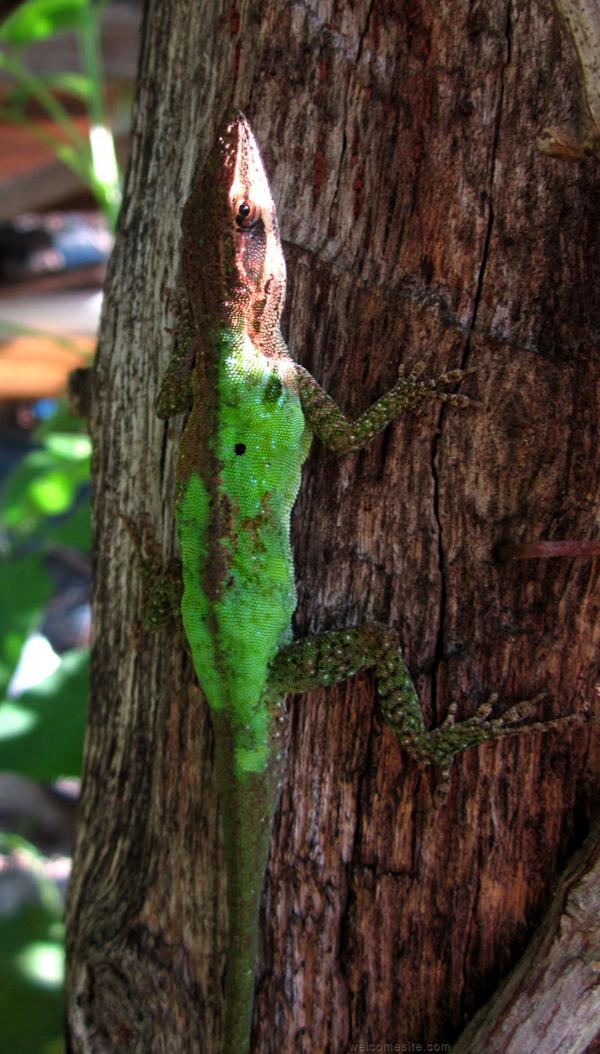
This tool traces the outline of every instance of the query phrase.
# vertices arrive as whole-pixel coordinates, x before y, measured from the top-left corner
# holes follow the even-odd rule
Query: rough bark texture
[[[478,1052],[512,1054],[543,1049],[544,1054],[568,1051],[572,1054],[588,1051],[600,1027],[600,1000],[598,996],[600,941],[600,827],[597,823],[583,847],[574,857],[562,878],[550,910],[519,964],[488,1005],[479,1012],[453,1048],[453,1054],[474,1054]]]
[[[79,840],[69,907],[69,1010],[71,1051],[218,1052],[225,921],[210,723],[180,637],[173,628],[153,637],[138,626],[143,613],[141,563],[120,517],[126,514],[161,539],[165,563],[173,553],[173,467],[179,423],[166,430],[153,414],[154,395],[171,346],[166,291],[176,280],[180,213],[196,166],[206,155],[226,104],[244,108],[262,146],[279,209],[290,275],[285,331],[296,355],[352,416],[393,383],[398,365],[424,361],[430,375],[461,364],[478,370],[460,388],[480,402],[467,412],[437,410],[395,424],[367,450],[342,461],[316,447],[307,469],[294,523],[301,633],[378,618],[398,627],[430,724],[438,724],[456,699],[463,717],[495,689],[503,705],[546,691],[548,715],[591,706],[597,673],[597,561],[565,559],[499,565],[492,554],[500,542],[597,537],[600,282],[597,164],[569,166],[535,152],[535,135],[543,124],[568,118],[564,101],[580,98],[573,56],[548,0],[521,3],[444,1],[268,4],[156,1],[147,6],[132,150],[123,216],[108,285],[92,419],[95,448],[96,579],[94,671]],[[485,746],[457,760],[445,806],[431,810],[436,773],[419,771],[403,754],[375,708],[372,678],[366,675],[340,688],[293,700],[289,774],[278,815],[264,897],[264,942],[255,1009],[254,1051],[345,1052],[353,1044],[450,1042],[516,961],[547,904],[556,873],[584,837],[597,798],[598,724]]]

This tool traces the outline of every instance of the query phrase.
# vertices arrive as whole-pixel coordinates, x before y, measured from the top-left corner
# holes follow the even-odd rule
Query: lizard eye
[[[256,206],[244,199],[238,205],[236,216],[236,224],[239,230],[248,230],[256,223],[260,216],[260,211]]]

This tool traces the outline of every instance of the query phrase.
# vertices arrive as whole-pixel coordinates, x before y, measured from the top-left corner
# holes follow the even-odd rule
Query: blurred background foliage
[[[64,1051],[62,989],[64,965],[63,960],[63,904],[59,886],[44,873],[41,855],[29,844],[13,835],[0,837],[0,848],[7,858],[19,862],[35,886],[36,898],[20,903],[13,912],[3,917],[0,957],[1,1026],[3,1049],[20,1054],[60,1054]]]
[[[0,706],[0,770],[48,783],[80,775],[88,677],[88,651],[84,648],[66,651],[52,674],[15,697],[10,697],[10,688],[26,641],[43,626],[53,586],[45,559],[59,545],[87,553],[90,549],[90,520],[89,497],[90,444],[81,424],[61,406],[34,434],[34,447],[10,474],[1,494],[2,558],[0,565],[0,678],[3,700]],[[24,837],[5,836],[0,848],[6,855],[8,878],[19,868],[31,881],[21,903],[4,905],[0,945],[0,1012],[2,1048],[18,1054],[57,1054],[62,1050],[63,1006],[62,892],[65,875],[60,868],[55,882],[52,866],[44,868],[42,854]]]
[[[30,449],[0,484],[0,776],[2,789],[27,796],[29,783],[56,796],[43,801],[41,812],[74,802],[81,765],[89,668],[88,647],[59,646],[53,638],[62,610],[57,601],[57,563],[69,564],[79,554],[89,577],[90,541],[90,443],[83,421],[72,417],[61,401],[31,435]],[[19,126],[45,145],[74,172],[114,230],[120,202],[120,176],[106,106],[101,64],[100,21],[108,0],[30,0],[8,6],[9,12],[0,21],[0,71],[5,75],[0,100],[0,120],[6,127]],[[63,905],[70,864],[73,808],[69,813],[63,847],[45,843],[36,820],[27,818],[27,806],[11,815],[11,806],[3,802],[0,841],[0,1049],[15,1054],[61,1054],[63,1050]],[[77,35],[80,70],[37,71],[29,62],[29,47],[68,31]],[[21,684],[20,671],[32,642],[43,642],[52,658],[50,675]],[[82,111],[87,132],[73,115]],[[78,644],[88,640],[84,627]]]
[[[0,25],[0,65],[15,83],[13,89],[5,95],[0,113],[3,119],[26,127],[33,136],[43,140],[63,163],[73,170],[89,188],[114,230],[121,200],[120,177],[113,137],[105,109],[101,64],[99,31],[102,14],[109,0],[25,0]],[[77,34],[83,72],[65,71],[41,74],[32,72],[28,67],[25,55],[28,46],[66,30],[72,30]],[[64,95],[74,97],[84,104],[89,116],[89,135],[85,137],[63,103]],[[33,99],[55,124],[57,132],[51,132],[29,116],[28,105]]]

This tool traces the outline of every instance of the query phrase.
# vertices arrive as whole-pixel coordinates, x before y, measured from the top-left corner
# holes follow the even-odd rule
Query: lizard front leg
[[[446,372],[435,379],[420,379],[422,364],[418,364],[409,374],[400,373],[396,384],[384,395],[363,412],[355,422],[349,422],[335,402],[303,367],[296,365],[296,377],[303,410],[310,427],[316,436],[329,448],[340,454],[357,450],[367,443],[400,413],[409,410],[419,415],[426,400],[434,399],[460,407],[467,407],[472,401],[468,397],[443,390],[447,385],[457,384],[469,371],[458,369]]]
[[[378,701],[384,717],[395,733],[404,749],[420,763],[440,765],[442,773],[441,784],[436,795],[437,800],[445,794],[452,760],[457,753],[486,741],[533,731],[548,731],[579,719],[575,714],[544,721],[531,720],[535,705],[541,697],[515,704],[497,718],[490,717],[496,695],[478,707],[474,715],[455,723],[456,704],[452,704],[446,719],[439,727],[431,731],[426,728],[418,696],[402,654],[397,633],[384,625],[373,622],[357,628],[327,632],[293,642],[278,653],[270,667],[269,690],[275,696],[291,692],[301,692],[340,682],[364,669],[374,667],[376,672]]]
[[[174,301],[174,311],[176,322],[174,348],[162,381],[155,407],[157,416],[162,419],[167,419],[191,408],[193,401],[191,378],[195,362],[195,331],[190,308],[184,294],[179,294]]]

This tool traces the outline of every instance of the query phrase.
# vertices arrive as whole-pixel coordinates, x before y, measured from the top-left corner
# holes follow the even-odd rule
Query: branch
[[[583,847],[573,857],[561,879],[548,912],[518,965],[488,1003],[479,1010],[453,1048],[453,1054],[469,1054],[485,1050],[487,1054],[522,1054],[542,1050],[549,1054],[555,1051],[584,1052],[600,1030],[600,1001],[598,997],[600,946],[600,821],[596,821]]]

